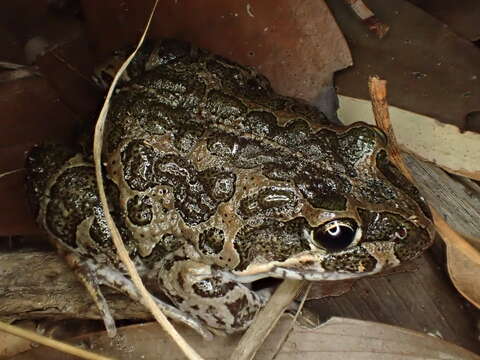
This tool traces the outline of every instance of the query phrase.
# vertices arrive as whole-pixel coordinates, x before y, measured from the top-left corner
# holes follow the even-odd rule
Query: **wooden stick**
[[[229,359],[232,360],[251,360],[276,324],[283,313],[288,306],[294,299],[307,282],[296,280],[284,280],[275,292],[264,308],[257,315],[253,323],[245,333],[232,354]]]
[[[395,137],[390,119],[387,98],[387,91],[386,86],[387,82],[378,78],[376,75],[369,78],[368,86],[372,102],[372,106],[376,124],[381,129],[386,133],[390,144],[389,153],[390,151],[391,160],[410,181],[415,182],[399,151],[399,148]]]
[[[377,35],[380,39],[384,37],[388,32],[390,27],[379,20],[371,10],[364,4],[362,0],[344,0],[353,10],[356,14],[368,28],[371,31]]]
[[[369,82],[369,89],[372,100],[372,105],[376,123],[378,127],[385,131],[390,142],[390,153],[392,161],[408,179],[415,183],[414,178],[404,161],[399,151],[390,120],[386,95],[386,80],[381,80],[377,77],[370,77]],[[453,246],[459,250],[475,264],[480,264],[480,254],[478,250],[474,248],[468,240],[457,232],[448,224],[440,213],[435,208],[430,207],[436,230],[441,237],[449,246]],[[468,299],[470,297],[464,296]]]
[[[21,319],[37,319],[41,318],[58,319],[101,319],[100,315],[91,298],[73,272],[56,252],[52,251],[26,250],[20,251],[0,252],[0,288],[2,292],[0,298],[0,319],[16,320]],[[105,287],[104,294],[115,319],[127,319],[152,320],[152,315],[144,306],[119,293],[115,290]]]

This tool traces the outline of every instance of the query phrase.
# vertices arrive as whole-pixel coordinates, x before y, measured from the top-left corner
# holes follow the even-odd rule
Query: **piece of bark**
[[[453,227],[456,231],[472,240],[471,245],[480,250],[480,224],[478,220],[480,217],[480,187],[472,181],[466,178],[454,177],[450,176],[443,170],[431,164],[418,159],[410,154],[403,154],[404,158],[416,181],[417,186],[429,204],[439,212],[449,225]]]
[[[0,252],[0,318],[9,320],[42,318],[46,317],[60,319],[72,318],[95,319],[101,319],[96,307],[85,289],[65,263],[55,252],[30,251],[26,250],[17,252]],[[128,298],[106,287],[104,292],[113,315],[117,319],[152,319],[150,313],[141,305],[133,302]]]

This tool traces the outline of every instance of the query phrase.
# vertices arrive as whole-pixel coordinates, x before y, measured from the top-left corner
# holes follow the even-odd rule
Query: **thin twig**
[[[278,341],[278,345],[276,351],[275,350],[272,357],[271,355],[271,359],[274,360],[278,355],[279,354],[293,329],[294,325],[295,325],[299,315],[301,314],[302,310],[307,299],[313,284],[312,282],[309,282],[307,287],[302,297],[302,299],[296,312],[292,320],[289,325],[288,329],[280,336],[280,340]]]
[[[0,331],[1,331],[26,339],[42,345],[44,345],[55,349],[84,359],[93,360],[112,360],[112,358],[99,355],[94,353],[54,339],[40,335],[36,333],[16,326],[10,325],[0,321]]]
[[[4,172],[5,173],[0,173],[0,179],[4,177],[6,177],[10,175],[12,175],[25,170],[25,168],[20,168],[16,169]]]
[[[230,360],[249,360],[253,358],[264,341],[276,324],[286,308],[294,300],[298,293],[306,283],[306,281],[292,280],[284,280],[275,292],[264,308],[260,312],[256,317],[253,323],[245,333],[230,357]]]
[[[133,282],[136,286],[150,311],[157,321],[171,337],[180,348],[188,359],[195,360],[202,360],[201,356],[193,349],[177,331],[167,318],[161,311],[144,285],[138,273],[134,264],[130,258],[121,238],[120,234],[110,214],[104,187],[102,172],[101,155],[105,122],[109,107],[109,101],[115,88],[117,82],[143,43],[155,11],[158,1],[156,0],[144,31],[139,41],[135,50],[120,67],[112,82],[108,91],[106,99],[101,111],[95,127],[94,142],[94,148],[93,146],[96,177],[99,195],[106,220],[112,236],[113,242],[117,250],[118,255],[125,266]]]

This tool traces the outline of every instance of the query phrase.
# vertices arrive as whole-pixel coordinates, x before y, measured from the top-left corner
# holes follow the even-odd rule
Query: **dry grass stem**
[[[0,173],[0,179],[7,176],[12,175],[14,174],[25,170],[24,168],[18,168],[20,169],[16,169],[9,171],[5,171],[7,172]]]
[[[408,168],[405,164],[400,154],[399,149],[390,119],[387,98],[386,80],[382,80],[375,76],[369,78],[368,87],[369,85],[369,90],[372,101],[372,106],[376,124],[381,129],[385,132],[388,138],[390,145],[389,149],[392,160],[400,169],[405,176],[412,182],[413,178]]]
[[[84,359],[93,360],[111,360],[112,358],[96,354],[79,348],[69,344],[58,341],[48,337],[43,336],[31,331],[23,329],[19,327],[11,325],[5,323],[0,321],[0,330],[5,332],[31,341],[36,343],[50,347],[55,349]]]
[[[116,85],[119,79],[143,43],[147,33],[158,2],[158,0],[156,0],[141,38],[138,43],[135,50],[124,62],[115,76],[108,91],[106,99],[101,111],[95,127],[94,142],[93,150],[94,154],[95,169],[99,195],[102,205],[108,226],[111,231],[112,238],[119,257],[125,266],[133,282],[136,286],[150,311],[157,321],[178,345],[189,360],[202,360],[201,356],[194,350],[176,330],[171,323],[158,307],[150,294],[143,284],[134,264],[130,258],[121,238],[120,234],[110,214],[106,197],[102,173],[101,154],[102,149],[104,128],[110,100]]]

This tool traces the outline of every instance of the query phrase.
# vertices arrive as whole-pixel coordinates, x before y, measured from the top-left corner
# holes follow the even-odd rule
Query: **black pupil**
[[[315,234],[315,241],[325,248],[329,250],[339,250],[343,249],[347,247],[351,244],[354,239],[356,231],[356,227],[347,226],[340,223],[334,222],[326,225],[317,230]]]

